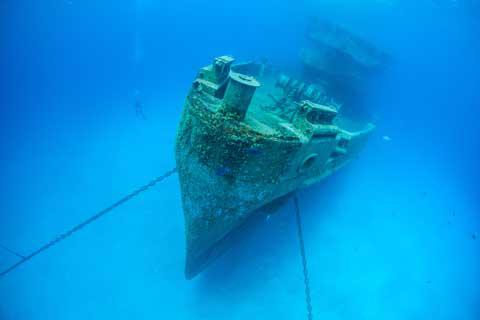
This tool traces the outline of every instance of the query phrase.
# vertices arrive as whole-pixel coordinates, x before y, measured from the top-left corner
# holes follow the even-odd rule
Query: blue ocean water
[[[291,67],[297,63],[308,17],[319,16],[340,24],[374,43],[392,56],[392,64],[367,96],[379,126],[358,160],[323,182],[299,193],[310,273],[314,319],[480,319],[480,194],[478,181],[480,73],[480,4],[474,0],[400,1],[391,0],[289,1],[242,1],[232,2],[181,0],[151,1],[5,0],[0,2],[0,139],[1,161],[0,244],[25,256],[119,198],[174,166],[174,139],[185,96],[198,69],[219,55],[230,54],[240,60],[267,57],[275,64]],[[287,203],[270,219],[259,219],[229,252],[193,281],[184,280],[184,230],[178,180],[175,175],[0,279],[0,320],[72,319],[306,319],[303,279],[292,203]],[[16,256],[0,248],[0,268],[6,268],[19,260]],[[138,100],[144,116],[138,115]]]

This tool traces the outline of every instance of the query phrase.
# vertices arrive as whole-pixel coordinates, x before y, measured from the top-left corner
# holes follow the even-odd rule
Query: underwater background
[[[174,167],[174,139],[184,100],[198,69],[222,54],[232,54],[238,61],[266,57],[274,64],[288,68],[297,65],[309,16],[323,17],[367,39],[391,56],[392,63],[367,96],[378,127],[359,159],[321,183],[299,192],[310,275],[314,319],[480,319],[480,190],[479,186],[480,2],[473,0],[450,0],[226,1],[165,0],[155,1],[0,0],[0,137],[2,189],[0,195],[0,244],[25,256],[147,181]],[[230,251],[191,282],[184,279],[184,230],[178,180],[173,176],[0,279],[0,320],[59,319],[306,319],[303,279],[292,203],[288,202],[270,219],[258,219]],[[0,269],[4,269],[18,261],[18,257],[0,248]],[[144,116],[137,115],[135,103],[141,100]]]

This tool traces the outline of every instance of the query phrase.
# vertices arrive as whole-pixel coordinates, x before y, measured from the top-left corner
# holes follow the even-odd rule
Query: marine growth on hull
[[[298,189],[316,183],[353,159],[360,150],[374,127],[360,111],[362,107],[363,84],[385,64],[386,57],[364,41],[353,36],[344,30],[323,22],[315,21],[307,33],[309,42],[301,53],[304,73],[293,76],[265,62],[236,62],[232,56],[221,56],[214,59],[212,64],[200,69],[186,100],[177,136],[176,158],[181,188],[186,230],[186,278],[192,278],[229,247],[231,234],[262,207]]]

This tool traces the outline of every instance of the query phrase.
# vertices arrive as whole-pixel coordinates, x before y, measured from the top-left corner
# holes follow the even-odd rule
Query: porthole
[[[299,172],[303,172],[307,171],[314,166],[318,156],[318,154],[310,154],[303,160],[299,168]]]

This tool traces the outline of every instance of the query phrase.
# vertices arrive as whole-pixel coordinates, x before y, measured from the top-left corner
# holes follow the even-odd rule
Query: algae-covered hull
[[[265,63],[247,63],[235,64],[232,57],[223,56],[215,59],[212,64],[200,70],[187,97],[178,131],[176,146],[176,159],[180,182],[186,230],[186,278],[192,278],[229,247],[229,235],[262,207],[296,190],[313,184],[337,170],[354,158],[361,149],[374,126],[367,122],[359,122],[343,116],[341,99],[330,94],[327,88],[319,83],[304,82],[280,73]]]

